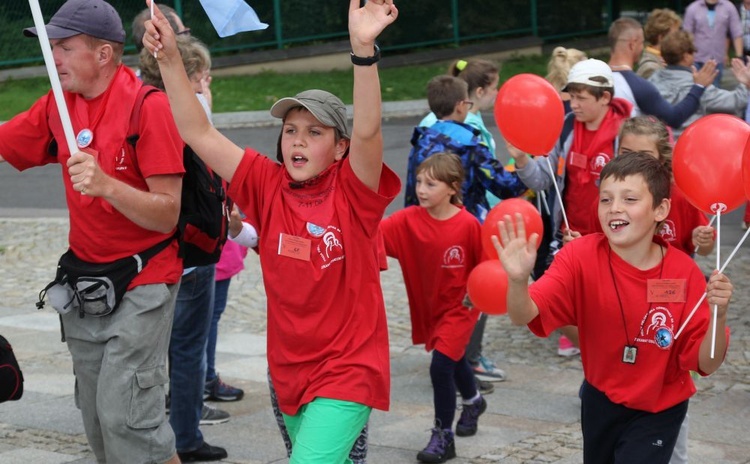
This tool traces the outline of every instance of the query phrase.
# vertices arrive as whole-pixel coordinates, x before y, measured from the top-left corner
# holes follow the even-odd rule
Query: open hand
[[[718,74],[717,65],[716,60],[708,60],[703,66],[700,70],[696,70],[693,66],[693,71],[694,83],[707,87],[711,85]]]
[[[498,229],[501,237],[492,236],[492,241],[510,281],[527,282],[536,261],[538,234],[534,232],[527,241],[524,220],[522,214],[516,213],[514,219],[507,215],[498,224]]]

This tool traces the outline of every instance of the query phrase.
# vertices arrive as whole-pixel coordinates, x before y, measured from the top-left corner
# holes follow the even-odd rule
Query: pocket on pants
[[[139,429],[144,429],[156,427],[164,421],[165,417],[165,405],[164,386],[168,380],[166,369],[163,365],[152,368],[135,371],[132,381],[132,393],[127,420],[127,425],[132,428]]]

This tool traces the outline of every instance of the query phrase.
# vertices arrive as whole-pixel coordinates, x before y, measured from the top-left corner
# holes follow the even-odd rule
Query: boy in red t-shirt
[[[422,462],[443,462],[456,456],[452,427],[455,414],[455,398],[457,385],[463,399],[462,414],[456,426],[456,436],[470,436],[476,433],[479,416],[486,410],[486,402],[477,390],[472,369],[466,357],[466,347],[477,320],[478,311],[464,307],[463,302],[469,273],[480,262],[482,253],[480,222],[462,206],[462,184],[465,176],[461,160],[456,154],[438,153],[427,158],[417,167],[415,191],[420,206],[411,206],[397,212],[382,221],[380,227],[385,243],[386,253],[400,261],[409,300],[413,344],[425,344],[426,351],[433,351],[430,372],[434,395],[435,423],[429,443],[416,457]]]
[[[502,245],[496,236],[493,241],[509,278],[507,297],[508,314],[515,325],[526,324],[537,336],[548,336],[553,330],[566,325],[578,325],[585,380],[581,390],[582,406],[581,415],[584,443],[584,463],[637,462],[668,463],[691,396],[696,392],[690,370],[706,375],[713,373],[722,363],[728,346],[727,311],[733,287],[726,276],[714,270],[707,285],[701,270],[689,256],[677,251],[654,232],[669,213],[670,174],[662,163],[648,154],[634,153],[616,158],[602,170],[599,191],[598,219],[604,231],[579,238],[563,247],[544,276],[529,286],[528,279],[534,264],[538,237],[535,233],[527,240],[521,215],[499,222]],[[691,320],[686,320],[706,289],[707,297]],[[709,305],[717,307],[716,328],[710,317]],[[712,331],[716,333],[714,358],[712,354]]]
[[[175,45],[175,34],[157,8],[155,20],[146,22],[145,48],[156,55],[180,134],[208,166],[232,184],[228,193],[259,231],[259,252],[267,297],[269,370],[292,445],[291,462],[346,462],[349,451],[369,417],[372,408],[389,409],[390,368],[387,323],[379,273],[378,227],[387,206],[401,189],[398,176],[383,163],[380,85],[376,63],[380,56],[374,40],[399,14],[392,0],[369,1],[361,8],[359,0],[349,1],[349,26],[354,78],[353,91],[354,121],[351,133],[347,126],[346,108],[340,98],[321,90],[311,90],[277,101],[270,113],[283,120],[276,162],[249,148],[244,151],[211,126],[196,100]]]

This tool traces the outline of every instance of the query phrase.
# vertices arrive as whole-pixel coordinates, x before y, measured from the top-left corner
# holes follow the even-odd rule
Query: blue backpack
[[[515,173],[506,172],[499,160],[493,157],[488,147],[482,143],[479,131],[466,124],[453,121],[440,121],[429,127],[415,127],[411,141],[412,148],[409,154],[405,195],[405,207],[418,204],[416,193],[416,170],[420,163],[430,156],[437,153],[451,153],[460,157],[465,173],[465,180],[462,186],[463,203],[467,210],[482,222],[490,208],[485,194],[488,190],[499,198],[512,198],[523,194],[527,189]]]

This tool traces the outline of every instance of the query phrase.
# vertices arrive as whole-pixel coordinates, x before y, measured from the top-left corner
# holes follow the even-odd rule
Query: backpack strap
[[[156,92],[160,92],[161,90],[153,86],[144,84],[140,88],[137,94],[136,99],[131,114],[126,140],[127,144],[132,148],[131,153],[134,156],[131,156],[135,168],[139,171],[135,147],[140,137],[139,128],[142,107],[145,99],[149,94]]]

